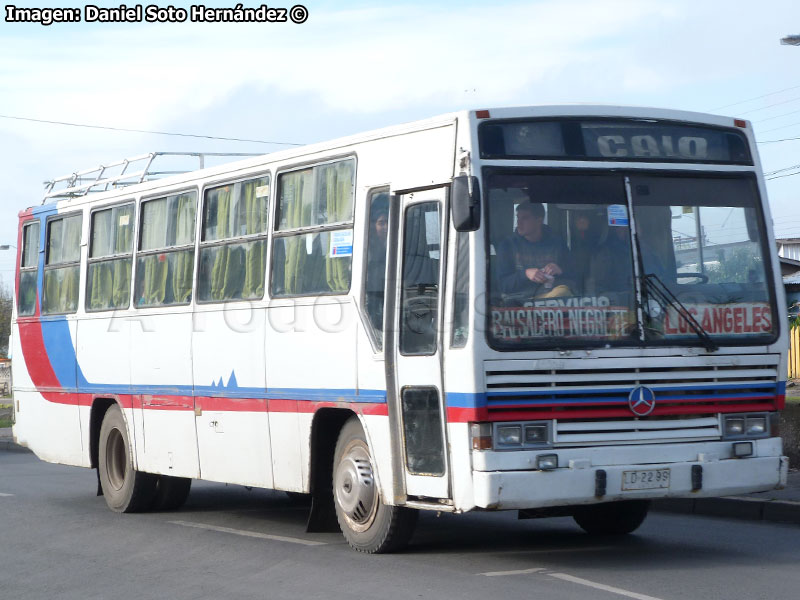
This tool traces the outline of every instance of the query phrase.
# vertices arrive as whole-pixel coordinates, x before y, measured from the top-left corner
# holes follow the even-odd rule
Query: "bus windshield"
[[[703,339],[714,338],[714,344],[765,343],[775,339],[774,300],[770,290],[763,220],[754,177],[687,176],[674,174],[588,174],[493,170],[486,173],[488,229],[490,242],[488,327],[490,343],[499,349],[509,349],[659,345],[704,345]],[[635,272],[666,287],[672,299],[650,293],[651,286],[636,283]],[[632,197],[636,238],[632,235],[627,189]],[[637,287],[641,294],[641,314],[637,304]],[[639,269],[635,268],[634,257],[639,256]],[[688,323],[684,310],[695,323]]]

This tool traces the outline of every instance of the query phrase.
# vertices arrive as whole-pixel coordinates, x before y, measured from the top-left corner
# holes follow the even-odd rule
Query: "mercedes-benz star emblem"
[[[629,395],[628,402],[630,410],[638,417],[646,416],[653,412],[656,403],[655,394],[650,388],[643,386],[638,386],[631,391]]]

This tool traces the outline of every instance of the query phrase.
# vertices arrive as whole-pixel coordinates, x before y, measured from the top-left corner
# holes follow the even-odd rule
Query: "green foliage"
[[[729,248],[720,259],[719,265],[715,265],[707,269],[710,283],[751,283],[751,273],[760,278],[763,273],[762,259],[758,252],[758,248],[751,244],[748,244],[737,248]]]
[[[7,357],[8,351],[8,345],[11,329],[12,295],[10,289],[0,281],[0,357]]]

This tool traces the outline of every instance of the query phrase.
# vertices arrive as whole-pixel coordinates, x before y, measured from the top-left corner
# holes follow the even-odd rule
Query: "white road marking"
[[[0,493],[0,497],[12,497],[15,495],[11,494],[5,493]]]
[[[638,600],[662,600],[655,597],[626,590],[580,578],[563,573],[548,573],[549,576],[574,583],[620,595]]]
[[[545,570],[544,568],[528,568],[530,569],[516,570],[506,571],[488,572],[480,573],[480,575],[491,577],[500,576],[516,575],[534,573],[539,572]]]
[[[599,547],[585,547],[563,548],[544,549],[536,550],[521,550],[497,551],[489,552],[492,554],[516,554],[520,555],[541,554],[566,553],[591,552],[595,552],[614,549],[614,546],[601,546]]]
[[[316,546],[325,545],[327,543],[290,537],[267,534],[251,531],[199,523],[183,521],[169,521],[169,523],[189,527],[226,533],[248,537],[273,540],[310,546]]]

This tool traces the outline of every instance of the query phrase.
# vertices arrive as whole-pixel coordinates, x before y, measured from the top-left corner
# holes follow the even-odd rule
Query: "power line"
[[[760,132],[761,134],[779,130],[782,129],[795,126],[800,125],[800,122],[797,123],[789,124],[762,131]]]
[[[800,112],[800,110],[796,110],[788,113],[784,113],[779,115],[774,116],[765,118],[763,119],[759,119],[758,121],[754,121],[754,123],[762,123],[762,122],[787,116]]]
[[[788,177],[800,174],[800,170],[796,172],[783,175],[779,175],[767,178],[766,179],[767,181],[780,178]]]
[[[791,138],[787,138],[775,140],[771,140],[759,141],[756,143],[761,144],[774,143],[783,142],[787,141],[800,140],[800,137],[793,137]]]
[[[749,102],[767,97],[788,91],[800,88],[800,85],[788,88],[774,92],[772,92],[760,96],[737,102],[716,108],[710,110],[714,111],[735,106]]]
[[[51,120],[40,119],[0,114],[0,118],[49,124],[115,131],[142,133],[160,135],[197,138],[227,141],[267,144],[294,146],[301,146],[305,144],[296,143],[235,138],[195,134],[157,131],[96,125],[75,123]]]
[[[753,112],[756,112],[770,108],[781,105],[798,101],[800,101],[800,97],[791,99],[762,107],[738,113],[740,115],[744,115],[749,114]]]

